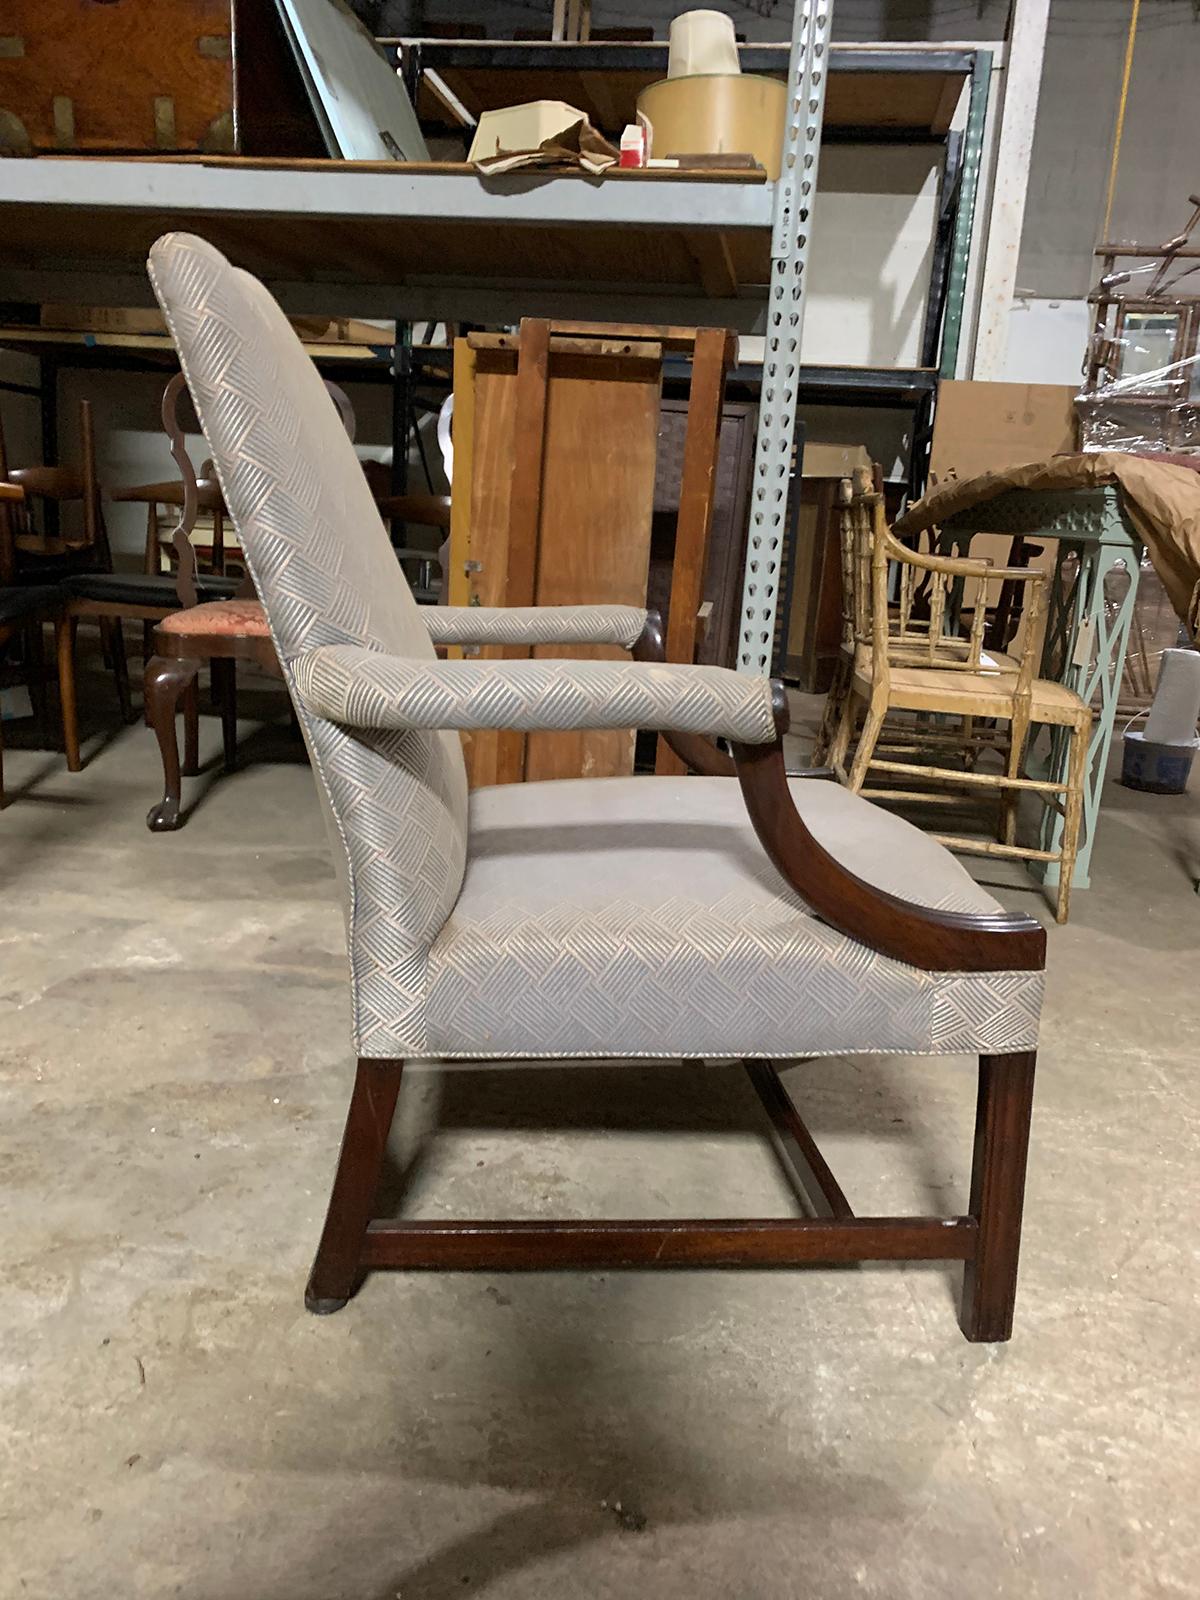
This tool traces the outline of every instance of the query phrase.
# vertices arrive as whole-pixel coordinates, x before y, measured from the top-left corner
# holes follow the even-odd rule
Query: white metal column
[[[1000,380],[1004,376],[1011,310],[1013,303],[1046,39],[1050,0],[1014,0],[1006,56],[1003,110],[994,172],[989,225],[972,375],[975,379]]]
[[[772,244],[772,265],[737,665],[740,671],[765,675],[770,669],[793,452],[812,211],[816,191],[833,0],[795,0],[788,78],[789,98],[780,178],[776,189]]]

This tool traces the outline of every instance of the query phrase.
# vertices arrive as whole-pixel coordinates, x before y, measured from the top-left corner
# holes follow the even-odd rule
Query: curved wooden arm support
[[[696,734],[663,731],[659,735],[692,772],[708,776],[733,777],[737,771],[734,760],[709,738]],[[631,655],[638,661],[666,663],[663,623],[660,613],[650,609],[641,635],[631,648]],[[774,680],[773,685],[773,711],[777,738],[780,742],[789,725],[790,716],[785,686]],[[745,747],[771,749],[777,746]]]
[[[747,810],[764,850],[785,879],[827,923],[882,954],[927,971],[985,971],[1040,970],[1045,964],[1046,933],[1037,920],[1020,913],[1000,913],[978,916],[923,907],[872,886],[844,867],[816,841],[797,811],[789,787],[780,740],[769,746],[733,745],[733,755]]]

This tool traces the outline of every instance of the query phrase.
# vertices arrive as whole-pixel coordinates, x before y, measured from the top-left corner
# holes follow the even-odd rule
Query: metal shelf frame
[[[788,72],[788,112],[785,124],[780,180],[776,183],[768,318],[746,549],[741,618],[736,666],[743,672],[762,675],[770,672],[774,651],[780,575],[792,497],[800,352],[807,295],[807,272],[818,171],[833,0],[796,0]]]
[[[830,46],[833,0],[796,0],[791,47],[748,47],[756,70],[785,70],[791,90],[781,179],[774,184],[727,178],[627,174],[598,180],[527,173],[485,184],[470,169],[432,166],[357,169],[318,163],[291,168],[184,161],[39,158],[0,161],[0,239],[0,302],[79,301],[132,305],[149,303],[137,245],[147,228],[207,227],[228,250],[244,241],[252,270],[256,248],[273,261],[265,276],[287,310],[414,319],[511,322],[523,314],[577,316],[584,301],[589,319],[707,323],[766,333],[738,665],[750,672],[768,671],[778,605],[779,560],[794,469],[797,405],[817,398],[914,409],[916,441],[927,430],[939,369],[953,372],[961,323],[992,58],[986,49]],[[831,72],[963,74],[971,80],[966,130],[941,136],[946,152],[929,303],[918,370],[802,368],[801,343],[826,85]],[[410,226],[445,231],[500,228],[527,234],[532,257],[540,239],[576,239],[582,256],[605,231],[665,240],[696,250],[720,253],[723,240],[770,239],[770,279],[764,304],[761,288],[714,292],[693,259],[689,281],[669,282],[649,274],[627,282],[553,278],[547,265],[531,259],[527,276],[509,280],[485,264],[474,277],[450,270],[407,270],[395,251]],[[560,62],[562,46],[465,44],[421,41],[416,60],[534,61]],[[571,47],[601,67],[666,63],[666,46],[603,44]],[[405,362],[364,363],[353,375],[391,380],[401,421],[409,402]],[[921,129],[868,126],[839,130],[855,137],[920,139]],[[45,432],[53,432],[53,408],[42,385]]]

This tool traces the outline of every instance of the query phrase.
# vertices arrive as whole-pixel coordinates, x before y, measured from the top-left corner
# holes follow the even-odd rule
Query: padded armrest
[[[420,609],[433,643],[449,645],[575,645],[608,644],[631,648],[641,636],[649,614],[642,608],[619,605],[580,605],[535,607],[461,607],[425,606]]]
[[[739,674],[725,668],[634,662],[529,660],[507,661],[429,661],[391,656],[359,646],[326,646],[300,655],[292,664],[297,688],[308,711],[342,725],[366,729],[512,729],[522,731],[638,728],[724,737],[749,745],[770,743],[778,736],[771,680]]]

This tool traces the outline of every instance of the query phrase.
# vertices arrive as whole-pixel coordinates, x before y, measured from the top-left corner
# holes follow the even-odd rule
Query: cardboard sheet
[[[1200,643],[1200,470],[1117,452],[1098,452],[1057,457],[938,486],[896,521],[895,533],[909,536],[937,524],[948,517],[1014,489],[1045,491],[1094,488],[1117,484],[1127,512],[1144,541],[1153,564],[1178,616],[1184,621],[1193,640]]]
[[[949,380],[939,386],[930,465],[930,481],[940,485],[952,479],[964,480],[1078,450],[1074,386]]]

